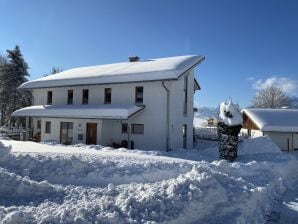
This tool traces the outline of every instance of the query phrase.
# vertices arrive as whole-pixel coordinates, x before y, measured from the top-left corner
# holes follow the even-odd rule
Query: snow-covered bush
[[[238,135],[241,129],[243,121],[241,113],[238,105],[237,104],[233,104],[231,100],[230,99],[229,103],[223,102],[220,105],[220,111],[218,124],[219,150],[219,156],[221,159],[225,159],[229,161],[234,161],[237,157],[237,155]]]

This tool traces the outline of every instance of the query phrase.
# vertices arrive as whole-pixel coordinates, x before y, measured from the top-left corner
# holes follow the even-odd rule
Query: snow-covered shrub
[[[238,135],[242,127],[243,119],[238,105],[237,104],[233,104],[231,100],[230,99],[229,103],[223,102],[220,105],[220,111],[218,125],[219,148],[219,156],[221,159],[225,159],[229,161],[234,161],[237,157],[237,155]]]

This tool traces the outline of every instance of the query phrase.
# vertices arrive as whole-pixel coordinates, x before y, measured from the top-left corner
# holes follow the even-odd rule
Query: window
[[[144,134],[144,125],[142,124],[132,124],[132,133],[135,134]]]
[[[123,123],[122,126],[122,134],[124,134],[128,133],[128,124],[127,123]]]
[[[83,90],[82,94],[83,92],[82,97],[82,104],[88,104],[89,92],[89,90],[87,89],[83,89]]]
[[[53,95],[52,91],[48,91],[47,94],[47,105],[51,105],[52,103],[52,97]]]
[[[184,79],[184,103],[183,108],[184,106],[183,111],[184,115],[188,114],[187,113],[188,101],[187,103],[188,93],[188,76],[185,76]]]
[[[187,126],[185,123],[182,128],[183,140],[183,148],[185,148],[186,150],[187,146]]]
[[[143,102],[143,86],[139,86],[135,88],[135,103],[138,104],[142,104]]]
[[[111,90],[112,92],[111,88],[105,88],[105,92],[104,95],[105,93],[104,99],[104,103],[107,104],[111,104],[111,93],[112,95]]]
[[[37,120],[37,129],[41,129],[41,120]]]
[[[61,122],[60,125],[60,143],[62,144],[69,145],[73,143],[73,123],[71,122]]]
[[[51,133],[51,122],[50,121],[46,121],[45,129],[45,133]]]
[[[73,90],[68,90],[67,103],[68,104],[73,104]]]

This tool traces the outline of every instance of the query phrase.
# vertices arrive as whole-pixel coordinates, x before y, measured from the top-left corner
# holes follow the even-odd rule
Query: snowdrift
[[[94,150],[86,149],[84,154],[73,151],[73,153],[57,153],[57,147],[63,151],[63,146],[53,146],[53,151],[46,151],[46,146],[39,144],[40,152],[29,153],[12,151],[6,144],[11,144],[14,150],[15,141],[3,141],[6,146],[0,144],[0,220],[5,223],[137,223],[263,223],[270,210],[273,200],[284,191],[293,171],[297,169],[297,160],[293,157],[276,150],[269,139],[263,138],[254,140],[244,141],[240,148],[242,154],[236,163],[229,163],[224,160],[217,160],[217,155],[210,153],[207,161],[203,160],[208,151],[216,152],[216,147],[203,150],[178,150],[169,154],[161,153],[119,150]],[[30,147],[30,143],[25,143],[24,147]],[[173,157],[184,157],[186,160]],[[19,198],[23,204],[18,203]],[[195,153],[201,154],[195,157]]]

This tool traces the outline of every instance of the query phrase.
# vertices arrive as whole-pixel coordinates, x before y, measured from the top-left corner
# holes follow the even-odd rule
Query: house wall
[[[89,119],[73,119],[47,118],[41,118],[41,141],[55,141],[60,142],[60,123],[63,122],[73,122],[73,144],[85,143],[86,141],[86,129],[87,123],[97,123],[97,144],[102,144],[101,138],[102,134],[101,129],[102,122],[101,120]],[[45,125],[46,121],[50,121],[51,123],[51,133],[45,133]],[[78,137],[79,134],[83,134],[83,140],[79,140]]]
[[[282,150],[287,151],[292,151],[294,148],[294,133],[290,132],[264,132],[264,135],[266,135],[270,137]]]
[[[53,97],[52,101],[53,105],[67,105],[67,91],[72,89],[74,94],[73,101],[74,106],[82,103],[82,89],[89,89],[89,104],[104,104],[104,88],[112,88],[112,104],[135,104],[135,86],[143,86],[144,90],[143,99],[143,103],[146,107],[143,111],[135,115],[128,120],[95,120],[98,124],[98,144],[109,145],[113,142],[121,143],[122,140],[127,140],[127,134],[121,134],[121,123],[140,124],[144,124],[144,134],[131,134],[131,140],[135,143],[135,148],[146,149],[153,149],[166,150],[166,139],[167,93],[163,86],[161,81],[154,82],[132,83],[117,84],[62,87],[37,89],[33,89],[34,105],[45,105],[47,102],[47,91],[53,91]],[[170,136],[169,145],[171,149],[179,148],[183,148],[183,139],[182,128],[183,124],[187,124],[187,148],[193,148],[193,107],[194,85],[194,71],[192,70],[182,76],[177,80],[169,81],[165,81],[165,85],[170,89],[170,127],[169,132]],[[74,122],[74,144],[81,142],[76,141],[78,133],[82,132],[84,135],[83,143],[85,143],[86,127],[86,123],[90,120],[82,119],[74,119],[42,118],[41,137],[41,141],[48,141],[53,140],[60,141],[60,121]],[[184,99],[184,77],[188,75],[188,102],[187,115],[183,115]],[[44,131],[46,121],[52,121],[52,133],[47,135]],[[37,127],[37,119],[33,119],[34,127]],[[35,133],[39,132],[35,128]],[[94,122],[94,119],[89,122]],[[79,124],[82,125],[80,129]]]
[[[194,114],[193,109],[194,103],[193,105],[194,97],[194,69],[182,76],[176,81],[172,81],[166,85],[169,86],[170,92],[170,148],[172,149],[179,148],[183,148],[183,135],[182,130],[183,124],[187,124],[187,148],[193,148],[193,118]],[[184,116],[184,77],[188,75],[188,91],[187,96],[188,94],[187,114]]]

